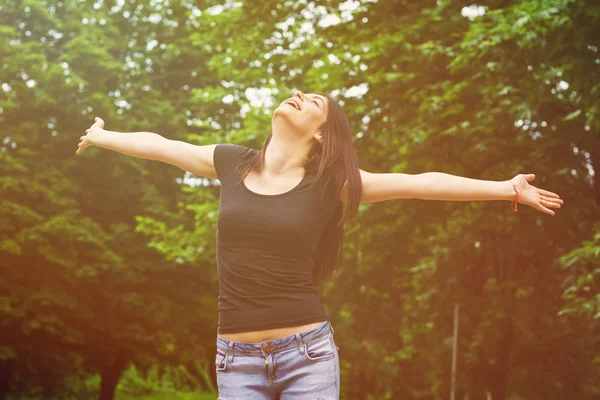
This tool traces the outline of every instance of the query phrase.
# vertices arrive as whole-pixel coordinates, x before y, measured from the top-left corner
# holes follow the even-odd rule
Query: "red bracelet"
[[[512,208],[514,212],[517,212],[518,210],[517,206],[519,197],[519,193],[517,188],[515,184],[510,181],[514,188],[515,192],[516,193],[515,198],[512,204]]]

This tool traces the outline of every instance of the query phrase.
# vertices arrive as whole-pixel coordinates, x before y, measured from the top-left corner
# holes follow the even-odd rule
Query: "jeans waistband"
[[[279,338],[252,343],[232,341],[221,337],[217,335],[217,349],[232,356],[235,354],[244,355],[254,355],[265,356],[270,353],[274,353],[291,348],[301,348],[305,343],[309,343],[313,341],[334,333],[334,329],[329,321],[325,321],[316,327],[309,330]]]

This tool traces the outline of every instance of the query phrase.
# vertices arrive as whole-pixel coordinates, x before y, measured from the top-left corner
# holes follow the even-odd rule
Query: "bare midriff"
[[[239,342],[254,343],[281,338],[287,336],[317,327],[325,321],[313,323],[304,325],[264,330],[235,333],[218,334],[218,336],[224,339]]]

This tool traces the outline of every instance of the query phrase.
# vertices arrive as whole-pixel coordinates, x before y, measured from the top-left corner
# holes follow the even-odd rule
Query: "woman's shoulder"
[[[220,160],[225,160],[229,161],[238,160],[242,160],[249,156],[257,154],[257,150],[238,144],[227,143],[225,144],[219,144],[215,147],[214,154],[214,158],[217,163]]]
[[[217,144],[216,149],[224,153],[234,154],[239,153],[255,153],[258,151],[256,150],[242,145],[231,143],[220,143],[222,144]]]
[[[215,147],[214,154],[214,163],[219,179],[230,175],[226,175],[233,171],[235,166],[249,157],[256,154],[257,151],[248,147],[237,144],[228,143],[224,144],[219,144]]]

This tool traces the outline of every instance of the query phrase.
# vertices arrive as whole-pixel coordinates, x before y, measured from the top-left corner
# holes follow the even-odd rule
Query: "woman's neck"
[[[265,171],[267,175],[273,176],[292,175],[304,173],[304,164],[307,156],[308,150],[304,144],[300,142],[292,142],[279,139],[273,135],[266,149],[265,160]]]

